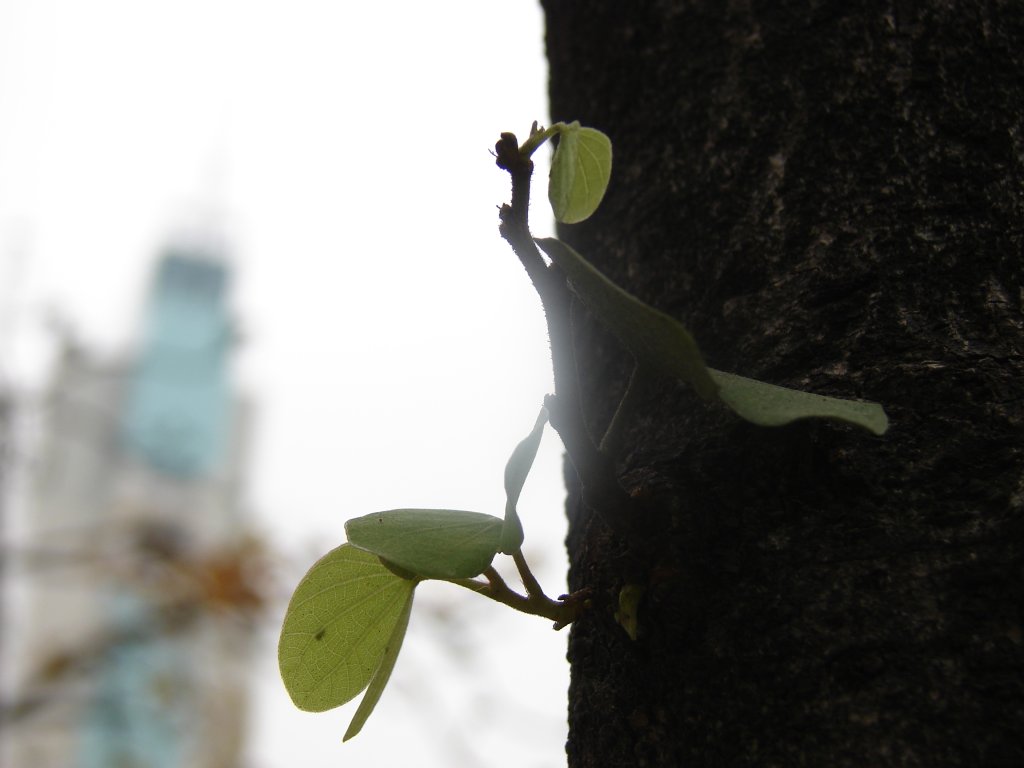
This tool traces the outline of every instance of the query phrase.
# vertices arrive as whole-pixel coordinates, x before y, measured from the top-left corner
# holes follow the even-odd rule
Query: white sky
[[[132,343],[153,259],[163,243],[199,219],[219,222],[231,243],[236,279],[233,301],[246,342],[238,362],[238,380],[257,407],[249,502],[269,538],[300,568],[342,541],[345,518],[399,506],[462,508],[502,514],[502,469],[512,447],[530,430],[551,378],[543,315],[525,273],[497,233],[496,206],[508,198],[508,181],[487,153],[503,129],[525,135],[532,119],[546,120],[546,77],[541,10],[532,0],[351,3],[304,0],[0,0],[0,374],[25,391],[42,387],[54,343],[45,319],[57,314],[90,346],[113,353]],[[295,711],[277,677],[273,626],[254,666],[255,718],[249,766],[391,766],[414,758],[418,766],[563,766],[566,686],[565,633],[446,585],[427,585],[417,597],[409,634],[388,692],[359,738],[340,744],[355,705],[319,716]],[[527,531],[527,551],[550,594],[564,591],[561,448],[549,432],[520,505]],[[538,184],[536,234],[550,233]]]

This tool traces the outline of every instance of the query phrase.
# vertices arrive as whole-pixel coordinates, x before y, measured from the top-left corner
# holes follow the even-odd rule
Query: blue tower
[[[24,519],[26,540],[48,551],[76,553],[63,568],[32,568],[16,627],[19,651],[16,699],[45,702],[36,713],[4,733],[2,764],[86,768],[220,768],[241,763],[246,728],[248,657],[259,597],[244,583],[252,551],[242,497],[250,410],[248,400],[232,386],[233,325],[228,298],[229,268],[220,259],[214,231],[191,231],[164,252],[153,273],[134,354],[104,356],[67,338],[46,396],[42,438]]]
[[[120,417],[121,443],[130,461],[157,476],[150,501],[176,487],[182,492],[156,508],[166,524],[190,539],[193,525],[209,524],[193,505],[222,467],[229,447],[233,400],[228,378],[231,329],[226,300],[228,273],[223,263],[173,248],[160,260],[148,299],[142,347],[126,378]],[[111,765],[144,765],[153,768],[175,768],[195,762],[196,755],[189,756],[190,736],[201,726],[196,710],[201,676],[194,667],[198,651],[196,630],[164,631],[166,607],[124,586],[110,590],[104,597],[110,625],[127,638],[109,650],[99,667],[98,685],[84,725],[77,768],[104,768]]]
[[[123,432],[128,451],[157,471],[183,479],[207,475],[222,455],[225,446],[229,403],[226,368],[231,332],[225,297],[228,277],[226,268],[218,262],[172,250],[162,259],[151,293],[143,348],[137,370],[129,384]]]

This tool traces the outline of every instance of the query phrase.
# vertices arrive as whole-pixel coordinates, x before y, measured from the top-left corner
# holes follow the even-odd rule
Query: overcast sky
[[[342,541],[345,518],[406,505],[502,513],[502,467],[515,444],[530,430],[552,377],[540,304],[516,259],[497,234],[496,206],[508,198],[508,181],[488,153],[502,130],[525,135],[532,120],[547,118],[542,12],[531,0],[346,3],[304,0],[0,0],[0,374],[24,392],[43,386],[54,344],[46,318],[59,317],[88,346],[112,355],[134,343],[151,264],[163,245],[184,233],[213,228],[225,234],[235,275],[233,305],[244,340],[235,377],[256,408],[248,503],[258,524],[286,558],[285,592],[314,558]],[[254,730],[249,766],[391,766],[414,758],[417,766],[563,766],[567,670],[564,632],[445,585],[427,585],[417,600],[403,653],[380,707],[357,739],[340,743],[355,705],[320,716],[295,711],[277,677],[273,648],[283,603],[276,607],[253,670]],[[561,447],[548,433],[520,505],[527,533],[527,550],[550,594],[564,591]],[[536,235],[551,233],[541,186],[534,214]]]

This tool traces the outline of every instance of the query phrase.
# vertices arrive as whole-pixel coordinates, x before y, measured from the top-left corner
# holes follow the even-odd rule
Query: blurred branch
[[[190,558],[187,552],[173,547],[143,531],[136,538],[131,556],[124,559],[134,565],[128,570],[112,566],[95,551],[60,552],[43,549],[20,553],[55,557],[60,561],[71,553],[107,565],[115,587],[127,593],[141,596],[148,611],[144,619],[125,626],[112,626],[69,647],[55,650],[43,659],[22,686],[23,692],[12,700],[0,702],[0,729],[20,723],[64,697],[67,684],[92,672],[118,648],[152,642],[156,639],[181,635],[202,621],[221,615],[252,623],[260,617],[266,604],[264,583],[265,569],[264,547],[256,537],[247,537],[237,544],[201,557]]]

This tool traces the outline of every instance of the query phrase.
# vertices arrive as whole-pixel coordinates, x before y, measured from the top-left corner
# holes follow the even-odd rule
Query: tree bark
[[[804,422],[780,429],[757,428],[700,401],[684,385],[659,380],[646,389],[626,430],[616,469],[621,486],[642,506],[631,535],[624,537],[582,501],[570,465],[570,587],[592,589],[592,605],[571,631],[569,766],[1024,766],[1024,359],[1024,13],[1015,2],[954,3],[937,0],[778,2],[545,0],[552,120],[578,120],[610,134],[616,157],[608,196],[594,217],[559,234],[619,285],[682,321],[695,335],[711,366],[787,386],[884,403],[893,425],[885,437],[830,423]],[[578,305],[573,311],[573,340],[585,422],[598,437],[613,414],[632,366],[628,353]],[[643,588],[636,641],[614,619],[621,587]]]

